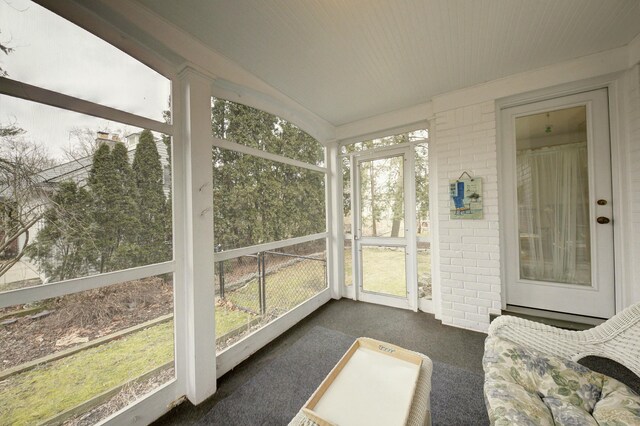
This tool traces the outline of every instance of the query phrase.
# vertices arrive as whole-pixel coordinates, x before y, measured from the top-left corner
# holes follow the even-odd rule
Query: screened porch
[[[508,312],[596,326],[640,300],[640,180],[640,6],[634,0],[549,2],[492,0],[471,3],[439,1],[312,2],[104,0],[17,0],[0,4],[0,396],[0,424],[149,424],[175,409],[163,422],[197,421],[221,399],[317,327],[349,335],[366,334],[425,353],[439,363],[481,375],[482,344],[492,319]]]

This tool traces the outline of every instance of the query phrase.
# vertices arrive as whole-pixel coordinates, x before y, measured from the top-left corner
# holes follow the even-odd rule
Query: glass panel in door
[[[361,162],[359,166],[360,182],[360,227],[361,237],[404,237],[405,220],[404,203],[404,185],[403,172],[404,156],[393,156],[395,157],[382,158]]]
[[[603,318],[607,318],[615,314],[614,269],[613,208],[608,96],[607,89],[598,89],[502,109],[504,161],[502,179],[505,196],[501,220],[504,224],[506,300],[508,305]]]
[[[357,223],[359,229],[358,252],[361,275],[361,288],[363,292],[400,298],[407,298],[407,254],[406,250],[407,242],[405,207],[405,154],[385,156],[359,161],[358,166],[359,198],[358,209],[359,219]]]
[[[589,173],[587,139],[587,112],[586,105],[562,109],[516,118],[516,160],[520,279],[587,286],[591,286],[591,271]]]
[[[394,247],[364,246],[361,249],[362,263],[362,282],[364,291],[402,297],[406,297],[407,293],[406,289],[405,260],[406,256],[404,247]]]

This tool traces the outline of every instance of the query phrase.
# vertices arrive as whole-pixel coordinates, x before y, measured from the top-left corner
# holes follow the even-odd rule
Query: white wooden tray
[[[400,347],[371,339],[358,338],[314,393],[303,409],[306,416],[321,426],[343,426],[370,425],[400,426],[406,424],[422,361],[421,357]]]

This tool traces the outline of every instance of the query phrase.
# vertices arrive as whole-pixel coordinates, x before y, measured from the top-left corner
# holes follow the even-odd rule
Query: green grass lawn
[[[369,292],[380,293],[404,297],[406,296],[405,251],[401,249],[395,249],[372,247],[363,247],[362,251],[363,261],[363,290]]]
[[[103,392],[129,381],[174,359],[174,347],[173,320],[131,334],[108,343],[79,352],[73,355],[16,375],[12,376],[0,383],[0,424],[25,425],[45,420],[97,396]],[[249,322],[254,316],[238,310],[223,309],[216,309],[216,327],[217,335],[222,335]]]
[[[114,387],[125,383],[172,360],[174,355],[173,320],[131,334],[108,343],[82,351],[66,358],[52,362],[32,370],[12,376],[0,383],[0,424],[25,425],[45,420],[76,406]],[[267,276],[267,306],[269,311],[289,310],[315,294],[324,286],[324,265],[320,262],[308,260],[298,263]],[[249,324],[257,316],[247,312],[216,305],[216,335],[220,336]],[[257,280],[244,287],[228,294],[233,303],[258,311]]]
[[[230,310],[220,306],[216,306],[215,312],[216,328],[216,336],[220,337],[231,331],[250,323],[256,316],[240,310]]]
[[[173,322],[166,322],[123,337],[113,341],[10,377],[0,384],[0,417],[4,424],[21,425],[32,424],[46,419],[86,401],[114,387],[124,383],[172,360],[174,356],[173,345]]]
[[[365,253],[363,261],[364,280],[364,289],[367,291],[400,296],[405,296],[406,292],[405,281],[405,252],[402,250],[394,250],[385,248],[369,247],[364,247]],[[418,253],[418,275],[422,276],[429,273],[431,269],[430,256],[429,252],[421,249]],[[352,254],[351,247],[345,250],[344,258],[345,266],[345,285],[353,285],[352,260]]]
[[[32,370],[12,376],[0,383],[0,423],[16,425],[32,424],[52,417],[92,398],[107,390],[127,382],[172,360],[174,355],[173,321],[169,321],[131,334],[103,345],[88,349],[63,359],[52,362]],[[267,312],[279,312],[289,310],[316,294],[325,286],[324,266],[321,262],[306,260],[292,265],[267,276]],[[367,247],[364,260],[365,278],[365,288],[370,291],[404,296],[404,251]],[[216,306],[216,335],[220,336],[250,323],[256,316],[241,310]],[[226,295],[236,305],[259,311],[257,279],[243,287]],[[429,252],[421,251],[418,257],[419,271],[430,272]],[[345,250],[345,280],[351,280],[351,250]]]

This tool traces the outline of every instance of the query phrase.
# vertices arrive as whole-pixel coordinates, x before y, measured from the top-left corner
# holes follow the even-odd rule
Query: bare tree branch
[[[46,151],[43,147],[25,140],[22,136],[25,132],[15,125],[0,127],[10,131],[3,131],[0,135],[0,228],[0,253],[7,257],[0,267],[0,277],[4,274],[24,256],[29,240],[29,231],[43,216],[49,198],[46,189],[41,184],[38,173],[53,164]],[[25,239],[21,246],[11,250],[21,236]]]

